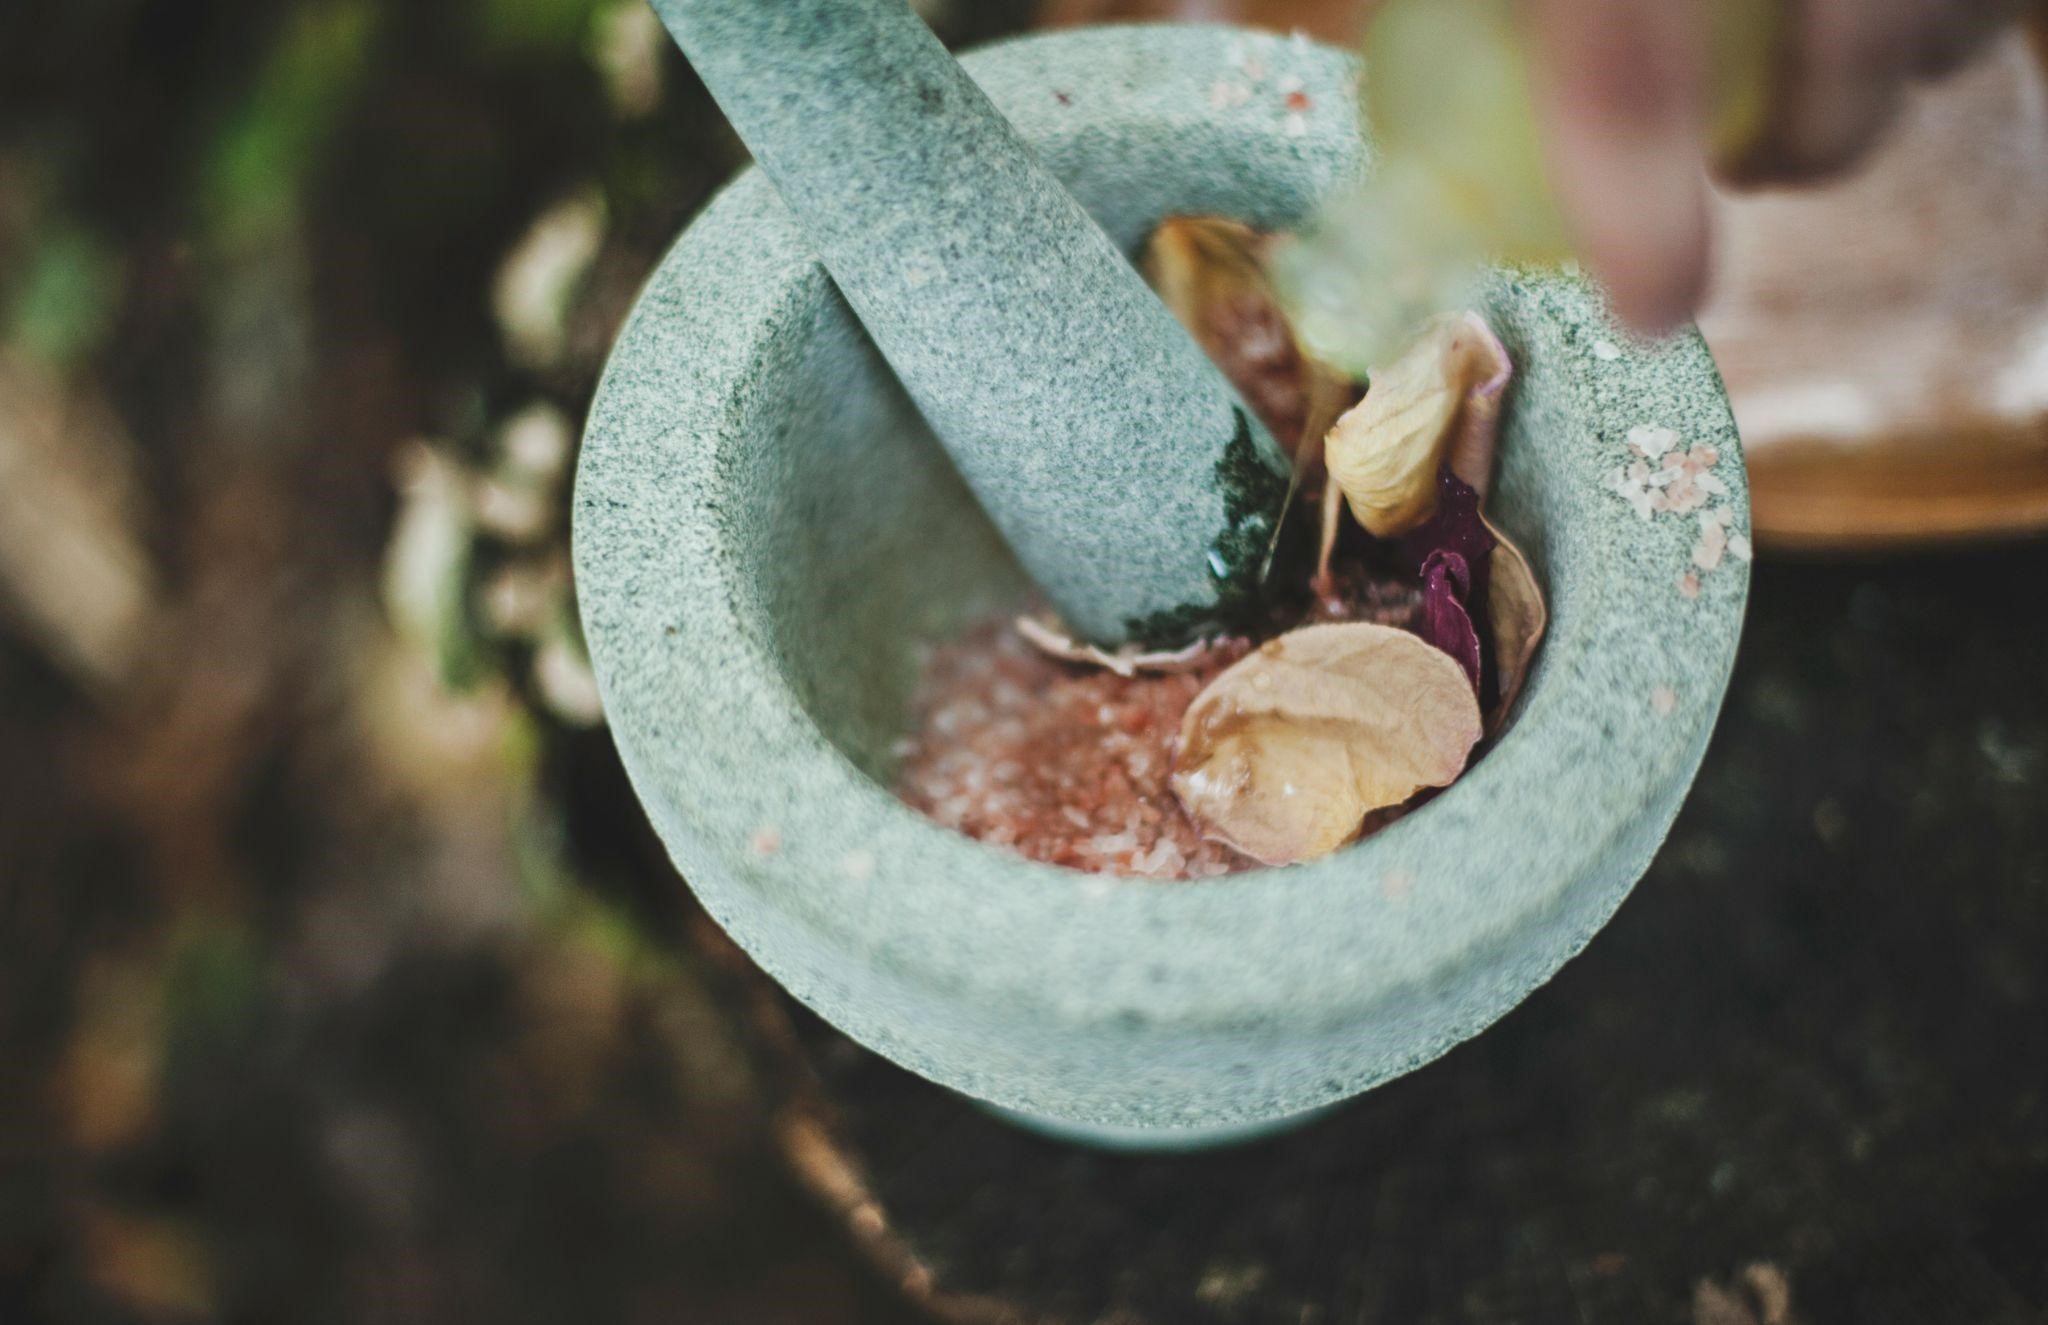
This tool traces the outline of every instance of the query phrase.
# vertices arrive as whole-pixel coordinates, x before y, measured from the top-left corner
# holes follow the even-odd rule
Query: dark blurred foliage
[[[774,1160],[754,1056],[712,1002],[718,977],[681,937],[698,916],[648,837],[594,711],[567,583],[562,512],[574,430],[619,317],[661,249],[743,154],[639,0],[76,0],[0,5],[0,1321],[877,1321],[903,1312]],[[1019,25],[1021,3],[963,4],[931,14],[949,41],[973,41]]]

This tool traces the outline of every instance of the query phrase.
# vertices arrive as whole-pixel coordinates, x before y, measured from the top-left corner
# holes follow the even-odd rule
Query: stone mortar
[[[574,503],[574,557],[585,630],[614,735],[636,791],[680,871],[718,922],[783,986],[857,1040],[921,1075],[1071,1135],[1119,1143],[1192,1144],[1305,1113],[1416,1068],[1499,1018],[1585,945],[1638,880],[1671,824],[1710,736],[1739,637],[1748,567],[1731,559],[1680,593],[1699,527],[1689,515],[1641,519],[1608,485],[1635,426],[1654,425],[1718,447],[1736,532],[1748,532],[1747,494],[1733,422],[1712,359],[1695,333],[1653,348],[1628,341],[1581,281],[1504,272],[1487,309],[1517,361],[1491,511],[1528,552],[1550,596],[1552,627],[1510,731],[1453,789],[1371,839],[1311,864],[1182,884],[1103,878],[1034,863],[943,829],[897,803],[886,788],[922,646],[1019,599],[1027,583],[813,258],[766,181],[748,172],[721,194],[661,262],[621,334],[588,420]],[[1297,224],[1360,164],[1351,58],[1306,41],[1211,27],[1147,26],[1030,37],[973,53],[965,65],[1058,175],[1127,250],[1166,214],[1219,213],[1274,229]],[[1311,109],[1286,109],[1295,78]]]

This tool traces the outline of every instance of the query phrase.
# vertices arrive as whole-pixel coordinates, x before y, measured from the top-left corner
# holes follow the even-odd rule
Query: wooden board
[[[2030,426],[1892,439],[1847,448],[1824,442],[1786,442],[1749,456],[1754,532],[1763,546],[1790,549],[1860,551],[1911,545],[2010,537],[2048,528],[2048,417]]]

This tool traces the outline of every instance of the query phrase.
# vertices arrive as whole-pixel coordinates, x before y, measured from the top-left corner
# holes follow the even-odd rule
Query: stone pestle
[[[1287,462],[1269,434],[1099,226],[1053,176],[903,0],[652,0],[655,9],[788,207],[839,288],[1028,572],[1074,631],[1101,645],[1175,646],[1227,624],[1255,589],[1287,490]]]

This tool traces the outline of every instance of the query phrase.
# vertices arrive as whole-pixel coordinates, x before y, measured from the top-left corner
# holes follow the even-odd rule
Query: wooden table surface
[[[1692,798],[1648,877],[1591,948],[1502,1023],[1433,1064],[1279,1140],[1204,1155],[1132,1158],[1067,1147],[1020,1132],[851,1044],[730,959],[733,998],[782,1076],[780,1135],[795,1168],[907,1293],[946,1320],[1176,1325],[1182,1322],[1693,1322],[1697,1325],[2018,1323],[2048,1318],[2048,624],[2048,544],[1902,561],[1759,566],[1748,633],[1720,729]]]

